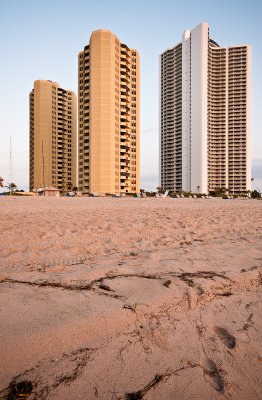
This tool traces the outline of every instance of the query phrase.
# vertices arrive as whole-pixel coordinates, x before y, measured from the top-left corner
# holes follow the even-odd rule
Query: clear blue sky
[[[123,42],[139,51],[141,60],[141,187],[153,191],[158,185],[158,100],[159,54],[167,48],[179,43],[184,29],[192,29],[200,23],[205,21],[209,23],[211,36],[221,45],[225,46],[243,44],[253,44],[253,116],[252,153],[252,175],[255,179],[253,187],[262,189],[262,126],[261,122],[262,108],[261,96],[262,92],[262,2],[257,0],[244,1],[240,0],[199,1],[141,0],[124,1],[86,0],[0,0],[0,44],[1,52],[0,73],[2,94],[0,98],[0,175],[8,181],[9,169],[9,138],[12,134],[13,150],[13,180],[19,188],[28,189],[29,113],[28,96],[35,79],[46,79],[57,81],[64,89],[73,89],[77,94],[77,55],[88,42],[92,31],[100,28],[109,29]]]

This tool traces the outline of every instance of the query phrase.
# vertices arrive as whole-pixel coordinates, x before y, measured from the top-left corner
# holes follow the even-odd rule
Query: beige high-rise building
[[[92,33],[89,44],[79,54],[78,58],[79,84],[78,88],[79,142],[78,146],[79,158],[78,184],[80,192],[87,193],[118,193],[122,192],[135,193],[140,191],[140,61],[138,52],[124,44],[110,31],[101,29]]]
[[[51,186],[55,186],[63,192],[70,191],[76,184],[77,129],[77,100],[74,92],[63,89],[55,82],[44,80],[38,80],[34,82],[34,88],[30,93],[29,99],[30,103],[30,182],[29,186],[30,190]]]
[[[164,188],[173,191],[181,190],[194,192],[207,193],[218,188],[228,189],[232,193],[245,193],[251,189],[251,75],[252,49],[250,45],[232,46],[228,48],[219,46],[209,35],[209,27],[206,22],[201,24],[191,31],[186,30],[182,37],[182,41],[173,48],[166,50],[160,57],[160,185]]]

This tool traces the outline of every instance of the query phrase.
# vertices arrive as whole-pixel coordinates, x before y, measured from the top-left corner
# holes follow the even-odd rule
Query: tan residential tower
[[[78,167],[78,182],[79,190],[83,193],[121,193],[135,193],[140,191],[140,62],[138,52],[124,44],[109,30],[100,29],[92,33],[89,44],[79,53],[78,60],[78,92],[79,138],[78,149],[79,154]]]
[[[29,184],[30,190],[51,186],[55,186],[63,192],[69,192],[76,184],[76,175],[77,137],[76,129],[77,119],[77,100],[74,92],[63,89],[55,82],[44,80],[38,80],[34,82],[34,88],[30,93],[29,99],[30,103],[30,171]]]

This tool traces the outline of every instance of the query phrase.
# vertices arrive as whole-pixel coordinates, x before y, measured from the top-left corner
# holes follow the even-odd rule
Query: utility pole
[[[10,163],[9,178],[9,183],[10,197],[12,194],[12,186],[11,188],[12,182],[12,149],[11,134],[10,137]]]
[[[42,156],[43,170],[43,178],[44,192],[44,197],[45,195],[45,181],[44,166],[44,161],[43,146],[43,139],[42,141]]]

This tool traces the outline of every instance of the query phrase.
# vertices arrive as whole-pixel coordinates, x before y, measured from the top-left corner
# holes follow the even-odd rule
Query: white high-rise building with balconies
[[[252,50],[251,45],[232,46],[228,48],[219,46],[214,40],[209,37],[209,27],[207,22],[201,24],[191,31],[186,30],[182,37],[182,41],[174,47],[165,51],[160,57],[160,186],[174,192],[181,190],[194,192],[207,193],[218,188],[226,188],[232,193],[243,193],[251,190],[251,64]]]

